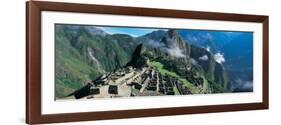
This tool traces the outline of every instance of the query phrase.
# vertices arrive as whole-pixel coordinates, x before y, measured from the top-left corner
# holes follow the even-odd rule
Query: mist
[[[224,57],[223,53],[218,52],[218,54],[217,52],[214,56],[214,58],[216,62],[221,64],[225,62],[226,61]]]

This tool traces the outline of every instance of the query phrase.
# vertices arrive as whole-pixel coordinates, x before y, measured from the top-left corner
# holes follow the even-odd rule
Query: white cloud
[[[172,56],[180,58],[184,58],[185,56],[180,48],[176,47],[177,48],[165,48],[165,49],[169,55],[170,54]]]
[[[209,53],[210,51],[210,46],[208,46],[205,48]]]
[[[145,44],[149,44],[148,45],[155,48],[162,47],[164,46],[164,44],[160,42],[152,40],[150,40]]]
[[[208,60],[208,56],[206,55],[201,56],[203,57],[199,57],[199,60],[206,61]]]
[[[253,89],[253,81],[246,81],[238,78],[238,79],[235,80],[235,84],[232,85],[231,89],[233,90],[237,88],[242,89],[249,90]]]
[[[174,57],[181,58],[185,58],[185,53],[184,55],[183,50],[181,50],[178,46],[170,45],[170,47],[165,47],[164,43],[163,43],[159,41],[149,40],[146,44],[154,48],[160,48],[160,50],[165,52]],[[167,43],[172,43],[172,45],[174,41],[171,41]],[[167,39],[170,40],[172,39]]]
[[[191,58],[190,59],[190,60],[193,65],[197,65],[198,63],[195,59]]]
[[[221,64],[225,62],[225,59],[223,53],[219,53],[219,52],[215,54],[214,57],[215,61]]]
[[[177,45],[177,41],[176,43],[173,39],[170,38],[165,39],[167,40],[167,43],[166,43],[168,47],[164,47],[163,50],[165,51],[170,55],[174,57],[181,58],[185,58],[185,53],[184,55],[183,50],[180,49],[178,43]]]

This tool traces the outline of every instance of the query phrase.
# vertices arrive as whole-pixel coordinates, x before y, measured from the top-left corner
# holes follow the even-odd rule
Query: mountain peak
[[[162,30],[154,30],[156,31],[152,31],[152,32],[139,37],[139,39],[148,39],[156,41],[160,41],[161,40],[164,35],[165,37],[166,31]]]
[[[127,66],[131,66],[137,68],[142,67],[146,65],[147,65],[147,58],[143,56],[142,57],[142,52],[146,50],[143,49],[145,49],[143,45],[144,44],[141,44],[137,45],[137,46],[134,52],[133,52],[131,60],[125,65]]]
[[[179,33],[174,29],[169,29],[167,32],[169,37],[171,38],[177,36],[175,37],[179,37]]]
[[[169,29],[167,32],[167,35],[162,38],[161,42],[165,44],[164,45],[168,48],[178,48],[184,50],[185,50],[185,45],[186,43],[182,38],[177,31],[178,30],[173,29]]]

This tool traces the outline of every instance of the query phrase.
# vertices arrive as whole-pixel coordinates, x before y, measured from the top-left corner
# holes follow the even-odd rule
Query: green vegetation
[[[225,93],[230,92],[228,90],[224,88],[221,84],[213,83],[215,82],[208,81],[209,83],[209,89],[213,90],[212,91],[212,93]]]
[[[118,35],[95,34],[96,32],[91,31],[92,27],[86,26],[80,26],[76,27],[72,25],[56,25],[55,32],[55,66],[56,71],[55,80],[56,83],[55,88],[55,94],[56,98],[61,98],[66,96],[76,90],[80,88],[89,81],[93,80],[105,72],[111,72],[123,66],[131,59],[131,55],[134,49],[137,44],[132,37],[128,37],[127,35]],[[91,51],[92,57],[90,54]]]
[[[160,73],[164,75],[164,74],[168,74],[167,75],[179,78],[179,76],[174,72],[172,72],[168,70],[164,69],[164,65],[161,63],[156,61],[152,61],[150,62],[153,67],[157,68],[157,69]]]
[[[179,91],[175,85],[173,89],[175,93],[175,95],[180,95]]]
[[[165,66],[161,63],[156,61],[152,61],[150,62],[151,66],[155,67],[162,75],[168,75],[174,77],[175,77],[181,81],[181,83],[182,81],[184,85],[190,89],[191,89],[192,92],[196,92],[197,90],[197,89],[194,85],[189,82],[184,78],[180,77],[179,75],[174,72],[168,70],[163,67]]]

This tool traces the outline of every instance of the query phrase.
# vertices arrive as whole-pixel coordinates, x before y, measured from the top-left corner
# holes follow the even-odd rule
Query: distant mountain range
[[[109,34],[104,31],[93,26],[65,25],[56,25],[55,46],[56,56],[55,67],[56,65],[55,91],[56,98],[61,98],[85,85],[87,82],[95,79],[106,72],[112,72],[126,65],[131,65],[136,67],[141,66],[144,58],[147,58],[155,64],[161,64],[166,69],[177,75],[181,80],[189,82],[187,77],[191,73],[196,74],[204,79],[205,87],[203,92],[207,93],[211,91],[215,92],[240,91],[251,91],[249,85],[240,84],[246,81],[250,83],[252,79],[252,43],[246,44],[243,43],[251,41],[251,37],[246,36],[242,39],[238,36],[232,39],[225,34],[216,33],[207,35],[208,31],[199,33],[183,30],[170,30],[166,31],[162,30],[155,31],[139,37],[135,37],[125,34]],[[224,63],[216,61],[215,55],[221,52],[226,60]]]
[[[228,72],[231,83],[231,90],[236,91],[252,91],[253,69],[253,32],[235,32],[219,31],[187,30],[179,30],[179,32],[184,39],[189,41],[191,44],[205,48],[214,54],[222,54],[225,61],[223,64],[227,72]],[[242,83],[248,83],[252,85],[246,85]]]

